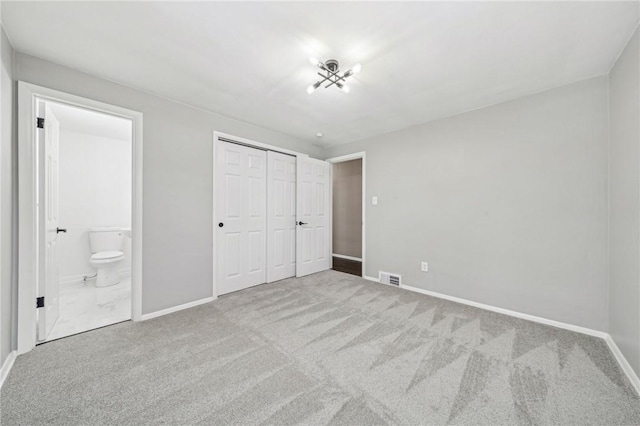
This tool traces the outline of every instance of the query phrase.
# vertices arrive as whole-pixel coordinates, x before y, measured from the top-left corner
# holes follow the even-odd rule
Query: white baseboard
[[[400,285],[400,288],[418,293],[467,305],[514,317],[531,321],[596,337],[603,339],[607,344],[623,371],[639,395],[640,395],[640,379],[628,362],[616,344],[612,337],[608,333],[579,326],[545,318],[506,309],[471,301],[464,299],[419,288],[407,285]],[[377,278],[366,276],[364,278],[371,281],[380,282]]]
[[[362,258],[355,257],[351,256],[344,255],[332,253],[332,257],[342,258],[343,259],[355,261],[362,262]]]
[[[620,366],[628,378],[638,394],[640,395],[640,379],[620,350],[611,335],[607,334],[605,340],[610,349],[614,355]]]
[[[605,339],[608,333],[579,326],[558,321],[519,312],[493,306],[435,292],[407,285],[400,285],[401,288],[430,296],[455,302],[506,315],[531,321],[551,326],[597,337]]]
[[[1,367],[0,372],[0,389],[1,389],[5,381],[8,376],[10,371],[14,364],[17,355],[17,351],[13,350],[15,351],[10,352]]]
[[[147,320],[165,315],[179,311],[197,306],[203,304],[211,302],[217,299],[217,297],[209,297],[184,304],[172,307],[158,311],[147,314],[142,314],[141,320]]]

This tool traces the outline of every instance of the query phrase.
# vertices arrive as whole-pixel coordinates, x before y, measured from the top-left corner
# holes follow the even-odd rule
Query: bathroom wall
[[[96,226],[108,226],[131,227],[131,174],[132,148],[131,141],[66,130],[64,121],[61,121],[60,148],[60,196],[59,227],[68,229],[67,234],[59,234],[58,240],[60,245],[60,278],[62,284],[82,280],[82,276],[95,274],[95,270],[90,264],[89,228]],[[131,266],[130,239],[125,239],[125,260],[118,265],[120,270],[130,271]]]

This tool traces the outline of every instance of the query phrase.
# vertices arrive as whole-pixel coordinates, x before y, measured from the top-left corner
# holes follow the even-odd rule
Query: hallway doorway
[[[333,170],[332,195],[333,199],[332,222],[332,262],[334,270],[364,277],[364,190],[365,186],[364,171],[364,152],[326,160],[333,163]]]

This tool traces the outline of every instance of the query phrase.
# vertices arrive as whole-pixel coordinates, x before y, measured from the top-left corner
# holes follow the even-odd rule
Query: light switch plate
[[[378,203],[378,198],[377,196],[373,196],[372,199],[372,205],[377,205]]]

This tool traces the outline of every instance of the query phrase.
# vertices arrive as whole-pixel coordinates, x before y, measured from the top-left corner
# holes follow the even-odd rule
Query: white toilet
[[[90,260],[90,264],[97,269],[96,287],[104,287],[118,284],[120,280],[118,273],[118,266],[125,257],[123,252],[126,234],[126,230],[122,228],[112,227],[97,227],[89,229],[90,245],[92,254]]]

